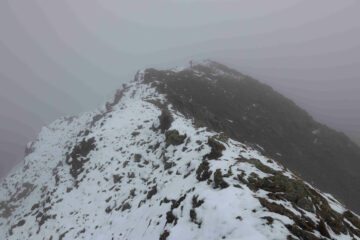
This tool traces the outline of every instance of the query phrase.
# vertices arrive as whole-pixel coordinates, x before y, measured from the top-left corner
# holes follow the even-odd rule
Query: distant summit
[[[348,201],[355,210],[356,188],[344,193],[357,183],[345,182],[356,177],[356,164],[351,163],[358,155],[359,149],[344,136],[312,120],[310,116],[291,102],[261,83],[215,62],[208,61],[188,68],[165,70],[146,69],[137,73],[134,80],[117,91],[114,97],[97,110],[72,117],[62,118],[43,128],[36,141],[28,145],[26,160],[2,180],[0,190],[0,236],[4,239],[49,239],[53,240],[92,239],[158,239],[162,240],[181,239],[233,239],[280,240],[360,239],[360,220],[358,216],[328,194],[322,192],[301,179],[298,175],[288,169],[303,170],[302,174],[309,179],[314,179],[318,185],[325,184],[322,176],[331,173],[334,179],[329,178],[326,187]],[[340,164],[334,157],[343,154],[344,158]],[[341,190],[336,182],[347,188]]]

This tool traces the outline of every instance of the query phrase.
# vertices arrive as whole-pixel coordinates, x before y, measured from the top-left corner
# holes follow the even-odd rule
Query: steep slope
[[[160,93],[155,85],[160,84],[162,79],[148,79],[153,69],[138,73],[134,81],[117,92],[113,100],[97,111],[86,113],[79,116],[57,120],[49,126],[43,128],[36,141],[28,145],[25,161],[15,169],[1,182],[0,195],[0,239],[162,239],[354,239],[360,239],[360,220],[355,214],[345,208],[330,195],[322,193],[302,180],[273,159],[265,156],[250,146],[227,137],[225,134],[200,127],[191,119],[187,118],[169,103],[168,96]],[[175,71],[168,71],[169,74],[179,74]]]
[[[305,111],[298,107],[290,100],[277,93],[268,86],[227,67],[212,61],[208,61],[204,64],[195,65],[192,69],[186,69],[177,72],[169,71],[149,70],[144,78],[149,82],[158,78],[157,89],[168,96],[169,102],[173,104],[174,108],[187,116],[194,118],[198,124],[202,124],[216,131],[221,131],[232,138],[238,141],[261,147],[263,153],[279,161],[287,167],[297,172],[305,179],[323,190],[333,194],[354,210],[360,212],[360,148],[343,134],[335,131],[315,121]]]

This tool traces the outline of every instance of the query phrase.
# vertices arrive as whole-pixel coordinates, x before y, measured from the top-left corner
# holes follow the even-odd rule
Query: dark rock
[[[217,159],[221,157],[222,155],[222,151],[224,151],[226,149],[224,145],[220,143],[213,138],[209,138],[208,140],[208,144],[211,148],[211,152],[204,157],[208,158],[209,160],[213,159]]]
[[[209,171],[209,163],[205,160],[203,160],[201,164],[199,166],[196,171],[196,176],[197,180],[201,181],[205,181],[211,177],[212,171]]]
[[[318,228],[317,228],[321,235],[325,236],[325,237],[329,238],[331,237],[326,227],[325,223],[321,220],[318,225]]]
[[[155,186],[148,192],[147,197],[147,199],[151,199],[153,195],[155,195],[157,192],[157,186]]]
[[[97,122],[102,119],[105,115],[104,112],[103,114],[99,114],[95,115],[92,119],[92,122],[90,124],[91,127],[94,127]]]
[[[140,154],[135,154],[134,157],[134,161],[136,162],[140,162],[142,157],[142,155]]]
[[[89,153],[93,150],[94,150],[96,146],[95,143],[95,139],[94,137],[87,140],[83,139],[79,144],[74,147],[72,152],[67,156],[66,163],[70,165],[71,165],[70,172],[73,178],[77,179],[78,175],[84,171],[83,166],[89,159],[86,158]]]
[[[166,146],[174,145],[175,146],[183,144],[186,137],[186,135],[180,135],[178,131],[176,130],[169,130],[168,132],[167,130],[165,134],[166,138]]]
[[[128,202],[126,203],[123,205],[122,204],[121,211],[125,211],[126,210],[131,209],[131,206]]]
[[[228,183],[224,181],[223,176],[220,169],[217,169],[214,174],[214,182],[215,188],[219,188],[220,187],[221,189],[226,188],[230,185]]]
[[[15,228],[23,226],[25,224],[25,220],[21,220],[16,224],[11,226],[10,230],[9,231],[9,235],[13,235],[13,231]]]
[[[273,218],[269,216],[266,216],[261,218],[264,219],[268,222],[265,224],[270,225],[274,222],[274,219]]]
[[[286,225],[286,226],[289,231],[300,239],[307,240],[322,240],[322,239],[309,232],[304,230],[300,228],[294,224],[295,225]]]
[[[170,235],[169,231],[165,230],[160,236],[159,240],[166,240],[169,235]]]
[[[163,108],[160,117],[159,115],[159,119],[160,123],[159,128],[161,131],[163,133],[170,128],[171,125],[173,121],[173,118],[170,112],[167,108]]]
[[[131,135],[134,137],[138,136],[139,134],[140,136],[140,132],[136,131],[134,131],[134,133],[133,131]]]
[[[114,175],[113,176],[113,180],[114,184],[119,183],[120,183],[122,178],[124,177],[119,175],[120,174],[116,174]]]
[[[174,215],[172,211],[168,211],[166,214],[166,223],[168,224],[175,223],[176,226],[177,221],[177,217]]]
[[[196,211],[193,209],[191,209],[189,215],[190,213],[190,218],[192,222],[196,222],[197,216]]]
[[[112,210],[112,208],[108,206],[105,210],[105,211],[108,215]]]
[[[198,196],[193,196],[192,201],[192,206],[193,208],[197,208],[201,206],[204,202],[204,200],[198,200]]]
[[[128,178],[130,179],[135,178],[135,173],[133,172],[128,172]]]

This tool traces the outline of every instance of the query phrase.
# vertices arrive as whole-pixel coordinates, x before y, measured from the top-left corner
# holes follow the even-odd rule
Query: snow
[[[181,135],[186,134],[185,142],[178,146],[165,146],[165,135],[153,129],[159,125],[158,117],[161,113],[160,109],[148,100],[164,102],[166,98],[148,85],[141,83],[145,71],[140,71],[137,80],[129,84],[120,102],[109,112],[105,112],[106,107],[74,117],[70,122],[65,118],[60,119],[42,129],[37,140],[30,145],[35,150],[25,158],[24,162],[11,172],[3,181],[0,190],[0,201],[11,200],[15,193],[22,190],[21,183],[31,183],[36,187],[28,196],[18,200],[12,214],[8,219],[0,217],[0,239],[50,239],[81,239],[159,239],[166,229],[169,233],[168,240],[185,239],[236,239],[240,240],[285,239],[290,234],[283,224],[293,224],[289,218],[268,211],[262,207],[257,197],[266,197],[266,191],[253,192],[243,183],[240,188],[233,186],[241,183],[235,178],[226,178],[230,186],[224,189],[216,189],[205,181],[200,183],[196,178],[196,171],[204,156],[211,151],[207,144],[208,138],[218,135],[203,128],[196,129],[192,121],[168,106],[174,118],[170,129],[178,130]],[[236,161],[240,156],[246,159],[256,158],[263,164],[292,178],[293,174],[275,161],[264,156],[257,151],[239,142],[229,139],[222,157],[218,160],[209,161],[211,171],[218,169],[225,173],[231,168],[235,176],[243,171],[247,176],[254,172],[261,178],[269,176],[249,163]],[[94,137],[97,148],[88,154],[89,161],[84,164],[84,170],[78,177],[79,183],[77,188],[74,184],[75,180],[69,173],[70,167],[65,161],[67,155],[80,141]],[[38,213],[56,217],[47,219],[40,227]],[[168,211],[177,217],[177,223],[167,223]],[[26,224],[12,229],[13,234],[9,235],[9,228],[24,219]],[[341,204],[329,200],[331,207],[343,212]],[[290,203],[282,201],[282,204],[296,214],[300,214]],[[269,216],[276,220],[270,227],[262,217]],[[175,164],[169,169],[164,169],[164,158]],[[196,197],[204,203],[195,208],[192,201]],[[134,154],[140,154],[142,159],[138,162],[134,161]],[[180,201],[179,206],[172,208],[172,200]],[[196,219],[192,221],[190,213],[193,209],[196,213]],[[350,236],[333,236],[337,239],[350,239]],[[94,117],[100,114],[101,119],[92,124]],[[79,134],[89,129],[89,134],[85,136]],[[156,193],[149,197],[149,193],[156,188]],[[121,181],[115,182],[115,176],[121,177]],[[32,209],[35,203],[41,207]],[[308,213],[315,221],[317,217]],[[182,71],[178,68],[171,71]]]

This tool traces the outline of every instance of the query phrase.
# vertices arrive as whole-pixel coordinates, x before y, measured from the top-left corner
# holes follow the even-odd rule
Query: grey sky
[[[22,160],[25,143],[35,138],[41,127],[59,117],[85,111],[100,104],[124,82],[129,81],[140,67],[168,67],[187,64],[189,59],[204,59],[209,58],[222,62],[273,86],[277,90],[289,97],[312,114],[318,120],[360,139],[360,2],[356,0],[320,0],[316,1],[300,0],[251,1],[229,0],[140,0],[136,1],[108,0],[17,1],[2,0],[0,6],[0,176],[15,162]]]

